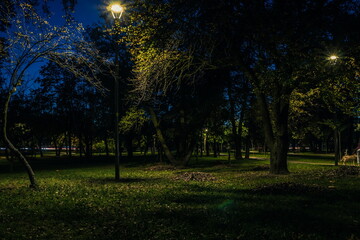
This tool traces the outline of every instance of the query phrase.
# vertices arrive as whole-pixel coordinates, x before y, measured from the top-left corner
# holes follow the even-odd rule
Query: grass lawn
[[[360,239],[360,172],[358,168],[339,168],[327,165],[315,165],[293,162],[289,163],[291,174],[277,176],[268,174],[266,159],[256,159],[228,164],[225,156],[221,158],[202,158],[192,161],[189,168],[177,169],[165,165],[147,164],[134,162],[121,165],[121,181],[116,183],[113,179],[114,171],[112,163],[95,163],[59,164],[47,165],[43,162],[33,163],[41,189],[37,191],[28,189],[28,178],[23,172],[7,173],[4,169],[0,173],[0,239],[125,239],[311,239]],[[332,160],[308,156],[307,160],[324,162]]]

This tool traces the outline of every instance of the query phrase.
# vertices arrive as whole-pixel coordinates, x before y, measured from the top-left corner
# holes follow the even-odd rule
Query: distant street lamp
[[[207,157],[207,140],[208,130],[206,127],[204,130],[204,154],[205,152]]]
[[[119,71],[119,67],[118,44],[119,43],[115,42],[115,62],[114,93],[115,97],[114,101],[115,115],[115,180],[119,180],[120,178],[120,166],[119,168],[120,160],[120,152],[119,133],[119,129],[118,125],[119,121],[119,76],[118,78]],[[116,3],[115,3],[110,6],[109,7],[111,12],[114,19],[114,25],[116,26],[117,23],[120,19],[124,10],[124,9],[120,4]]]
[[[335,165],[337,166],[341,159],[342,154],[341,143],[341,135],[340,126],[337,126],[337,123],[335,126],[334,132],[335,130]],[[336,55],[334,54],[330,56],[329,55],[328,59],[331,63],[331,64],[335,65],[339,57]],[[336,118],[336,112],[334,112],[334,116],[336,120],[337,116]],[[338,150],[338,155],[337,157],[336,150],[337,148]]]
[[[336,55],[331,55],[328,59],[333,62],[336,62],[339,57]]]

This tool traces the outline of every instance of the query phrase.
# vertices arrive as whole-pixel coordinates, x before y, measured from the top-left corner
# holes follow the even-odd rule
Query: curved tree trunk
[[[191,138],[189,142],[187,144],[186,141],[185,141],[181,143],[181,149],[183,150],[178,150],[177,155],[178,156],[174,156],[174,155],[169,148],[167,144],[163,134],[158,120],[156,114],[153,109],[153,108],[149,107],[149,111],[151,118],[152,121],[155,128],[158,139],[165,156],[169,160],[171,164],[178,166],[186,166],[188,163],[191,157],[193,150],[195,146],[195,138]]]
[[[165,155],[172,164],[176,164],[177,163],[175,158],[171,152],[167,145],[164,137],[160,128],[160,127],[156,114],[153,109],[154,108],[149,107],[149,111],[151,118],[152,121],[155,128],[158,139],[161,145],[162,150],[163,150]]]
[[[13,151],[15,155],[21,162],[24,165],[28,175],[30,182],[30,188],[38,189],[38,185],[36,180],[35,175],[30,165],[23,154],[16,148],[8,138],[7,135],[7,126],[8,110],[9,104],[12,94],[16,91],[15,86],[8,94],[5,102],[3,114],[3,136],[8,147]]]

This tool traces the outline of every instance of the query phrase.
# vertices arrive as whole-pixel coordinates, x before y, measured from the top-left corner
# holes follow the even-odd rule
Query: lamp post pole
[[[118,43],[116,43],[115,52],[116,50],[115,57],[115,71],[114,86],[114,90],[115,98],[114,96],[115,118],[115,180],[119,180],[120,178],[120,166],[119,168],[120,160],[120,153],[119,132],[119,125],[118,127],[119,119],[119,78],[118,76],[119,72],[119,68]]]
[[[114,137],[115,143],[115,180],[120,180],[120,166],[119,168],[120,160],[120,153],[119,132],[119,125],[118,127],[119,119],[119,63],[118,44],[116,41],[115,50],[115,67],[114,88],[114,96],[115,94],[114,101],[115,123],[115,139]],[[114,23],[116,27],[117,24],[121,17],[124,10],[119,4],[112,4],[110,7],[111,12],[114,19]]]
[[[338,166],[338,164],[340,161],[342,157],[341,140],[341,136],[340,125],[336,126],[337,116],[336,112],[334,112],[334,119],[335,127],[334,131],[335,145],[335,166]],[[336,55],[334,54],[330,56],[329,55],[328,59],[331,63],[335,65],[339,57]]]

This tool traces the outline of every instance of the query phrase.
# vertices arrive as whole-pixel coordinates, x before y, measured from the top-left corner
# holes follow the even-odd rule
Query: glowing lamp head
[[[336,61],[338,58],[339,57],[335,55],[331,55],[329,58],[329,60],[334,61]]]
[[[111,11],[115,13],[119,13],[123,11],[123,8],[118,4],[113,4],[111,7]]]
[[[115,20],[116,19],[120,19],[122,14],[124,10],[124,9],[121,5],[116,3],[117,4],[112,4],[110,7],[110,9]]]

